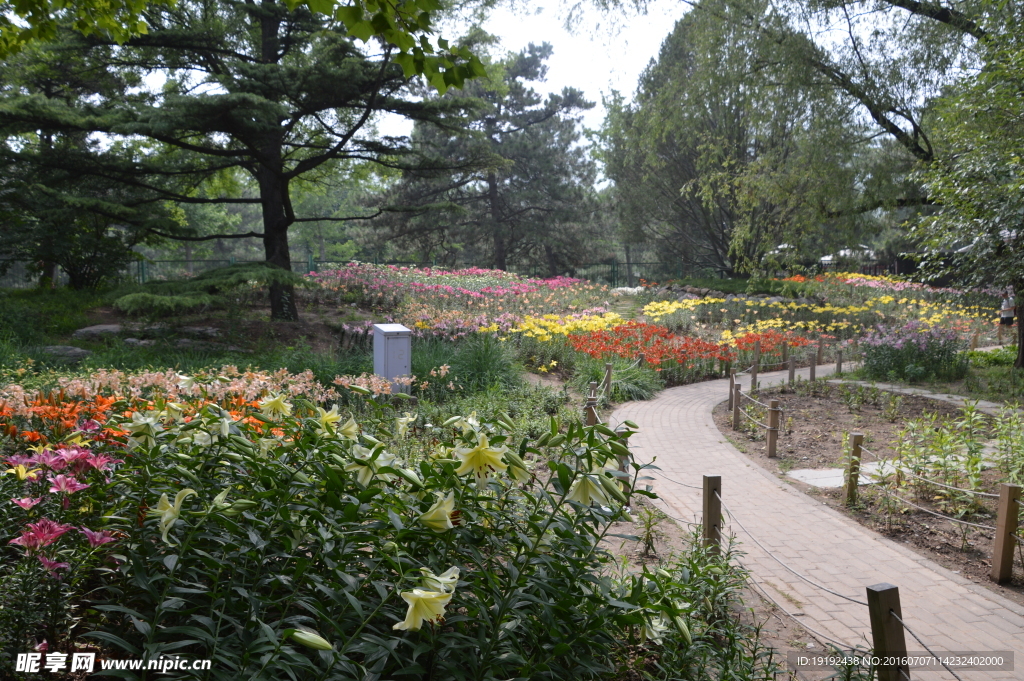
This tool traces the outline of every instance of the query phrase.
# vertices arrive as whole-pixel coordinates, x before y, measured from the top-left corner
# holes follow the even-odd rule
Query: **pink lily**
[[[97,531],[93,531],[83,527],[79,528],[81,533],[85,535],[91,547],[96,548],[106,543],[116,541],[116,539],[108,530]]]
[[[28,510],[37,504],[41,502],[42,498],[30,498],[26,497],[20,499],[12,498],[11,501],[23,509]]]
[[[69,569],[71,564],[64,562],[58,562],[41,555],[37,557],[41,563],[49,572],[52,577],[57,578],[58,576],[56,569]]]
[[[28,530],[8,543],[19,545],[31,552],[39,548],[47,546],[53,543],[66,532],[73,528],[73,526],[60,524],[48,519],[44,518],[35,523],[31,523],[27,525]]]
[[[73,477],[60,474],[62,475],[52,476],[48,479],[51,483],[50,492],[63,492],[70,494],[90,487],[90,484],[81,483]]]

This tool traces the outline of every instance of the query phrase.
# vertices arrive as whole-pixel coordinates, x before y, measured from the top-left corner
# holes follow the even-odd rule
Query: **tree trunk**
[[[557,259],[556,255],[551,245],[545,244],[544,247],[545,254],[548,266],[548,273],[550,278],[554,278],[558,276]]]
[[[496,172],[490,171],[487,177],[491,224],[493,232],[494,256],[494,267],[499,270],[507,270],[507,247],[500,220],[500,210]]]
[[[288,187],[287,181],[278,173],[261,165],[257,173],[259,182],[263,216],[264,242],[266,261],[291,272],[291,260],[288,239],[288,231],[291,221],[286,211]],[[271,320],[298,321],[298,315],[293,286],[273,284],[270,288]]]
[[[283,133],[279,127],[267,134],[260,146],[259,164],[256,171],[262,207],[266,261],[291,272],[291,261],[288,240],[288,229],[295,217],[291,210],[288,183],[283,174]],[[263,0],[265,12],[259,17],[261,36],[261,62],[268,64],[277,63],[280,59],[280,43],[279,34],[282,18],[274,9],[274,0]],[[271,320],[298,321],[298,315],[293,286],[273,284],[270,288]]]
[[[39,287],[43,289],[51,289],[55,287],[55,283],[57,271],[57,264],[52,261],[43,261],[39,264],[41,269],[40,274]]]

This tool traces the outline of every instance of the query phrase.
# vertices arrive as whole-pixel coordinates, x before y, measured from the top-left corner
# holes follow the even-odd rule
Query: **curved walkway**
[[[655,462],[652,484],[669,516],[687,522],[700,522],[702,475],[722,475],[722,499],[737,521],[726,515],[726,525],[736,534],[745,554],[741,559],[758,586],[820,639],[869,648],[871,639],[867,608],[804,582],[766,553],[768,549],[794,570],[844,596],[864,602],[866,586],[887,582],[899,587],[904,622],[935,652],[1014,650],[1017,671],[956,671],[962,680],[1024,679],[1024,608],[879,535],[784,482],[751,461],[728,442],[712,420],[712,408],[727,398],[728,380],[720,380],[667,389],[652,401],[627,403],[612,414],[612,425],[631,419],[640,429],[630,442],[639,463]],[[912,671],[913,680],[954,679],[947,671]],[[758,377],[762,387],[784,382],[786,372],[771,372]],[[923,648],[907,635],[907,651],[924,653]],[[754,543],[736,521],[742,524],[762,546]],[[830,373],[831,367],[818,367],[818,376]]]

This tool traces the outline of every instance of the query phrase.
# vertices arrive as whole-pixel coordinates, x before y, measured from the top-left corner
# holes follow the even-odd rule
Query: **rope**
[[[898,469],[903,473],[933,485],[961,492],[964,492],[975,495],[988,498],[998,498],[997,494],[986,493],[952,486],[931,480],[903,469]]]
[[[830,589],[814,581],[798,572],[789,566],[776,556],[757,540],[743,525],[731,510],[726,505],[716,490],[715,494],[721,503],[723,508],[728,512],[731,519],[737,523],[740,527],[754,542],[758,546],[777,562],[793,574],[815,587],[851,602],[864,606],[868,605],[867,603],[844,595]]]
[[[739,376],[744,374],[748,374],[754,369],[753,365],[752,365],[746,369],[741,371],[737,371],[734,376]]]
[[[769,409],[771,408],[769,405],[759,401],[752,397],[751,397],[749,393],[745,393],[741,391],[741,396],[752,402],[753,402],[765,408]]]
[[[751,416],[742,408],[738,410],[751,421],[757,425],[768,430],[772,430],[770,427],[756,420]]]
[[[861,449],[862,458],[865,453],[869,455],[877,461],[880,461],[880,457],[872,451],[866,448],[862,444]]]
[[[858,648],[842,642],[820,633],[809,626],[787,610],[772,597],[768,593],[754,578],[748,569],[748,578],[751,584],[757,588],[759,592],[763,595],[780,610],[789,617],[802,628],[810,632],[812,636],[819,639],[819,643],[823,640],[836,645],[843,650],[857,651]]]
[[[659,470],[651,470],[651,472],[656,474],[668,481],[681,486],[692,489],[703,490],[703,488],[699,486],[691,485],[678,481],[665,475]]]
[[[995,527],[961,520],[942,514],[936,512],[918,505],[906,500],[887,490],[883,490],[886,495],[891,496],[903,503],[935,516],[946,520],[952,522],[987,530],[997,531]]]
[[[937,659],[948,672],[958,681],[962,681],[962,679],[938,656],[921,640],[913,630],[909,628],[901,618],[894,611],[890,609],[889,614],[890,614],[899,621],[902,626],[933,658]]]

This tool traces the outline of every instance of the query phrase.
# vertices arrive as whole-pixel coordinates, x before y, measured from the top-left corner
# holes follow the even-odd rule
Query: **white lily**
[[[124,428],[132,434],[130,441],[134,446],[145,448],[152,448],[156,443],[156,437],[163,429],[160,419],[160,414],[155,411],[149,411],[144,414],[141,412],[136,412],[132,414],[132,422],[124,425]]]
[[[357,483],[364,488],[368,486],[382,466],[390,466],[395,460],[395,456],[389,452],[383,451],[374,459],[370,459],[372,454],[371,450],[356,444],[351,451],[357,460],[345,466],[344,471],[355,472],[357,476]],[[381,477],[389,480],[391,475],[387,474]]]
[[[424,588],[428,590],[446,593],[454,592],[456,586],[458,581],[460,571],[458,567],[453,566],[440,575],[435,575],[427,568],[420,569],[423,574],[422,581]]]
[[[405,412],[404,417],[396,417],[396,436],[399,438],[404,438],[407,434],[409,426],[417,419],[416,415],[409,412]]]
[[[393,630],[419,631],[424,620],[434,623],[440,623],[444,621],[444,609],[451,599],[453,594],[419,589],[414,589],[410,591],[402,592],[401,597],[409,604],[405,620],[394,625]]]
[[[451,515],[454,510],[454,492],[450,492],[447,497],[436,496],[436,501],[426,512],[419,517],[419,521],[428,528],[439,533],[444,532],[455,527],[451,521]]]
[[[171,528],[180,515],[182,503],[188,496],[196,495],[196,491],[190,488],[186,488],[177,493],[173,504],[171,504],[166,493],[162,495],[155,509],[150,509],[149,514],[159,517],[158,525],[161,532],[161,537],[164,542],[170,546],[176,545],[168,539],[168,534]]]

